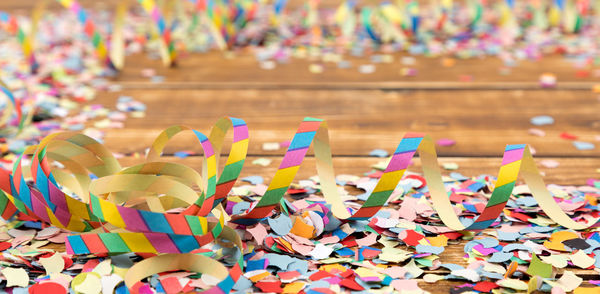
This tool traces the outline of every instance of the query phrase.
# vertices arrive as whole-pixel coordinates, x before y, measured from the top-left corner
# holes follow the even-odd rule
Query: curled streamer
[[[160,133],[151,146],[144,163],[123,168],[105,147],[90,137],[72,132],[55,133],[42,140],[39,145],[29,147],[15,163],[12,174],[6,171],[0,172],[0,188],[5,191],[0,196],[0,211],[5,219],[19,211],[61,228],[84,233],[68,236],[66,245],[68,254],[91,254],[131,252],[161,254],[136,264],[127,273],[125,280],[126,286],[135,291],[140,280],[155,273],[180,269],[214,274],[223,280],[210,291],[229,292],[243,271],[242,244],[239,236],[225,221],[230,218],[233,224],[252,225],[269,216],[280,202],[294,178],[310,146],[313,144],[321,190],[334,216],[342,220],[358,220],[370,218],[383,207],[399,182],[415,153],[419,151],[425,177],[434,208],[445,225],[454,230],[481,230],[490,226],[503,210],[512,192],[517,177],[520,171],[543,212],[563,227],[579,230],[587,228],[597,223],[597,218],[585,224],[573,220],[563,212],[546,189],[529,149],[526,145],[507,145],[495,188],[482,214],[470,226],[464,226],[456,215],[445,190],[437,162],[435,146],[430,137],[419,133],[407,133],[402,139],[372,193],[358,210],[353,211],[346,208],[337,192],[326,121],[305,117],[294,136],[279,168],[262,198],[243,214],[228,216],[220,204],[227,196],[240,174],[248,150],[248,129],[243,119],[223,118],[218,121],[208,137],[193,129],[183,126],[173,126]],[[162,151],[170,139],[183,131],[192,131],[205,152],[201,173],[186,165],[160,161]],[[229,270],[216,260],[193,254],[203,250],[201,246],[214,242],[224,247],[238,248],[228,255],[236,261]],[[233,129],[233,143],[223,170],[218,174],[218,162],[225,136],[229,129]],[[23,155],[32,155],[30,169],[22,169]],[[64,169],[51,169],[52,161],[62,165]]]
[[[5,83],[0,80],[0,91],[8,98],[8,102],[5,107],[2,111],[0,115],[0,126],[4,127],[9,121],[12,115],[14,110],[16,111],[17,119],[19,123],[18,128],[20,131],[24,126],[26,117],[23,115],[20,101],[17,101],[13,94]]]

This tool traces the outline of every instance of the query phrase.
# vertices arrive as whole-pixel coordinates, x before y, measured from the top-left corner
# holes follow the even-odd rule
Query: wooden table
[[[367,59],[352,58],[352,69],[337,69],[334,63],[324,63],[325,71],[321,74],[309,73],[308,66],[315,61],[299,60],[279,65],[273,70],[263,70],[249,50],[243,50],[234,58],[225,58],[221,52],[182,56],[176,68],[162,68],[159,60],[151,60],[145,54],[127,57],[125,69],[113,82],[124,86],[121,92],[101,92],[94,102],[113,108],[119,95],[128,95],[145,103],[148,107],[146,118],[131,118],[126,121],[125,128],[108,130],[105,142],[111,151],[128,154],[120,161],[127,166],[141,161],[135,153],[143,153],[162,129],[175,124],[185,124],[206,133],[218,118],[228,116],[243,118],[250,128],[249,158],[241,176],[262,175],[267,183],[275,172],[285,150],[265,151],[261,145],[266,142],[281,142],[290,140],[303,117],[308,116],[326,119],[329,124],[336,173],[361,174],[370,170],[369,166],[381,160],[367,155],[376,147],[392,152],[406,131],[426,132],[436,139],[449,138],[457,141],[455,146],[437,148],[441,162],[456,162],[459,166],[458,172],[468,176],[483,174],[497,174],[505,144],[529,143],[537,150],[536,160],[551,159],[558,161],[560,166],[554,169],[540,167],[548,184],[583,185],[588,178],[597,177],[600,166],[600,141],[599,95],[591,90],[598,81],[592,66],[582,69],[591,73],[589,77],[577,77],[578,70],[562,56],[550,56],[539,62],[522,62],[507,75],[500,75],[501,62],[495,58],[459,60],[451,67],[443,67],[440,59],[417,58],[416,66],[402,65],[400,54],[391,64],[378,64],[374,74],[360,74],[357,69],[358,65],[370,63]],[[193,156],[183,160],[172,156],[177,151],[188,150],[201,152],[191,135],[180,135],[166,147],[166,158],[200,168],[201,156]],[[530,118],[538,115],[549,115],[555,118],[555,125],[536,127],[547,132],[545,138],[529,135]],[[448,247],[441,257],[444,262],[463,264],[463,242]],[[578,151],[570,141],[558,137],[564,131],[578,136],[579,140],[593,142],[598,146],[595,150]],[[422,288],[435,293],[447,293],[451,287],[463,282],[440,281],[434,284],[419,283]],[[558,77],[558,86],[553,89],[542,89],[538,83],[539,75],[549,71]],[[316,174],[314,159],[309,157],[302,166],[296,179],[303,179]],[[141,69],[153,68],[167,79],[162,83],[154,83],[141,75]],[[26,7],[32,1],[2,1],[0,8],[15,9]],[[266,168],[250,164],[252,159],[268,157],[274,161]],[[594,271],[571,269],[585,279],[600,279]],[[400,72],[402,67],[414,67],[419,73],[413,77],[403,77]],[[419,172],[419,161],[410,170]],[[460,82],[468,76],[472,77],[473,82]]]
[[[329,123],[336,173],[361,175],[370,170],[369,166],[382,159],[367,156],[372,149],[380,148],[392,153],[405,131],[428,132],[434,139],[449,138],[456,140],[456,146],[437,148],[441,163],[455,161],[459,166],[458,172],[468,176],[483,174],[497,174],[505,144],[529,143],[537,151],[536,160],[552,159],[561,163],[558,168],[541,168],[548,184],[583,185],[588,178],[597,177],[600,160],[598,150],[578,151],[569,140],[559,138],[562,131],[576,134],[580,140],[594,142],[600,134],[599,98],[591,89],[597,79],[575,77],[576,70],[561,57],[552,56],[538,63],[527,62],[513,69],[514,75],[503,76],[497,73],[499,62],[495,59],[458,61],[453,68],[441,68],[440,59],[417,58],[419,74],[413,78],[401,77],[399,55],[393,64],[378,65],[375,74],[359,74],[357,68],[337,70],[334,64],[326,64],[324,74],[313,74],[308,71],[309,61],[298,60],[271,70],[262,70],[253,56],[246,52],[232,59],[225,59],[219,51],[207,54],[187,56],[181,59],[177,68],[162,68],[158,62],[139,55],[128,58],[126,68],[114,82],[124,87],[122,92],[100,94],[95,102],[112,106],[119,95],[129,95],[145,103],[148,108],[145,119],[128,119],[124,129],[108,130],[105,142],[111,150],[126,153],[143,153],[160,131],[170,125],[185,124],[207,133],[220,116],[242,117],[248,124],[250,131],[249,157],[241,176],[262,175],[267,183],[274,174],[285,150],[265,151],[261,146],[266,142],[281,142],[290,140],[303,116],[309,116],[326,119]],[[201,151],[191,135],[181,135],[173,139],[166,149],[167,158],[200,168],[201,156],[180,159],[171,155],[181,150]],[[551,126],[535,127],[546,131],[545,138],[529,135],[530,119],[538,115],[550,115],[557,121]],[[462,242],[448,247],[441,257],[443,261],[465,265]],[[552,72],[558,76],[558,86],[554,89],[542,89],[538,84],[539,75],[552,68],[561,70]],[[434,284],[419,283],[422,288],[435,293],[444,293],[463,282],[441,281]],[[296,179],[304,179],[316,174],[314,158],[309,157],[303,164]],[[145,68],[153,68],[166,78],[164,83],[151,83],[139,73]],[[266,168],[250,164],[255,158],[267,157],[274,161]],[[599,279],[595,271],[571,269],[585,279]],[[457,82],[460,75],[474,75],[474,82]],[[127,166],[141,160],[129,156],[120,160]],[[419,173],[419,161],[409,169]],[[355,65],[369,63],[365,60],[355,60]]]

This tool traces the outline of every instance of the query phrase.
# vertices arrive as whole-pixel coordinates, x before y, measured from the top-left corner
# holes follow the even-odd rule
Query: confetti
[[[7,287],[11,287],[15,286],[20,287],[27,287],[29,283],[29,277],[27,273],[24,269],[20,268],[3,268],[1,271],[7,281]]]
[[[531,124],[538,126],[549,125],[553,124],[554,123],[554,119],[550,116],[544,115],[540,115],[542,116],[538,116],[531,118]]]

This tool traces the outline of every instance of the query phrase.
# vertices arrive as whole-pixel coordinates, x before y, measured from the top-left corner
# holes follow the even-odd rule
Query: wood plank
[[[330,138],[334,156],[366,155],[375,148],[382,148],[392,152],[400,141],[404,132],[421,132],[431,135],[433,139],[448,138],[456,140],[457,144],[450,147],[438,147],[438,153],[442,156],[485,156],[500,157],[506,144],[530,143],[537,151],[537,156],[574,156],[599,157],[600,153],[596,150],[581,151],[576,149],[570,140],[561,139],[559,135],[564,131],[578,136],[581,141],[595,142],[600,134],[600,120],[597,114],[597,97],[593,92],[553,91],[399,91],[387,92],[371,90],[366,91],[274,90],[205,90],[156,89],[152,90],[126,90],[116,93],[101,93],[94,103],[114,106],[119,95],[128,95],[147,104],[147,118],[126,120],[124,129],[109,130],[105,140],[108,147],[115,152],[142,152],[162,130],[171,125],[180,124],[188,125],[206,133],[219,117],[228,115],[246,120],[250,131],[250,154],[265,154],[282,155],[285,150],[267,152],[262,150],[263,142],[281,142],[290,140],[303,117],[308,116],[326,119],[330,129]],[[527,134],[531,118],[538,115],[552,115],[555,120],[555,125],[539,127],[547,132],[546,137],[538,137]],[[190,149],[199,151],[197,142],[191,136],[179,135],[167,146],[166,153]]]
[[[209,90],[224,89],[243,90],[247,89],[260,90],[284,90],[288,89],[307,90],[376,90],[390,91],[411,90],[451,91],[456,90],[542,90],[558,90],[589,91],[598,83],[592,82],[564,82],[557,85],[551,89],[544,88],[537,82],[472,82],[468,83],[462,82],[445,82],[427,81],[405,82],[401,81],[397,82],[392,81],[388,82],[276,82],[278,81],[270,82],[221,82],[217,81],[213,82],[169,82],[155,83],[144,81],[136,81],[130,82],[127,81],[115,83],[123,89],[144,89],[148,90],[161,89],[194,89]]]
[[[216,51],[205,53],[182,53],[176,68],[164,68],[160,60],[151,59],[145,54],[137,54],[126,57],[126,66],[119,76],[119,82],[145,81],[149,80],[141,76],[141,69],[154,68],[158,75],[165,76],[167,82],[180,82],[208,84],[215,82],[256,84],[263,83],[282,83],[292,85],[306,83],[319,84],[340,83],[352,87],[354,83],[415,82],[459,82],[462,76],[471,76],[473,82],[462,82],[467,86],[478,83],[508,83],[526,83],[527,87],[537,86],[540,74],[551,73],[556,75],[559,86],[564,83],[574,83],[573,86],[583,87],[577,82],[597,83],[600,78],[593,73],[599,67],[590,65],[581,69],[575,68],[573,62],[563,56],[551,55],[543,57],[541,61],[520,61],[517,66],[510,69],[510,74],[500,74],[500,68],[504,67],[501,60],[495,57],[491,57],[457,60],[453,67],[442,67],[442,58],[429,58],[417,56],[415,65],[402,65],[401,58],[409,56],[406,52],[393,54],[394,62],[376,64],[376,71],[372,74],[362,74],[357,70],[360,65],[371,63],[368,57],[353,57],[345,54],[344,58],[350,61],[354,67],[347,69],[338,69],[336,63],[325,62],[323,74],[314,74],[309,71],[310,64],[321,63],[319,58],[307,59],[292,59],[289,63],[277,65],[274,70],[264,70],[260,68],[252,48],[238,49],[234,58],[225,58],[222,52]],[[401,72],[404,67],[417,69],[417,75],[411,77],[403,76]],[[576,72],[583,69],[590,74],[586,77],[577,77]],[[583,84],[589,89],[589,84]]]
[[[600,165],[600,158],[551,158],[561,164],[556,168],[546,168],[540,165],[539,162],[550,158],[538,157],[536,161],[540,170],[544,175],[544,179],[547,184],[570,185],[585,185],[588,178],[599,178],[597,170]],[[474,176],[485,174],[496,176],[502,161],[501,157],[493,158],[477,158],[445,157],[439,159],[440,166],[445,163],[458,163],[459,169],[455,171],[467,176]],[[346,174],[361,175],[371,171],[371,166],[386,159],[371,157],[334,157],[333,162],[336,175]],[[267,184],[270,182],[278,167],[282,157],[268,157],[273,161],[266,167],[252,164],[252,161],[262,157],[248,156],[239,178],[254,175],[261,175]],[[307,157],[301,165],[296,177],[295,181],[306,179],[317,174],[314,157]],[[183,158],[170,156],[163,156],[161,160],[185,164],[201,172],[202,156],[194,156]],[[130,166],[144,162],[143,158],[128,156],[119,159],[123,166]],[[415,158],[408,170],[412,172],[422,173],[419,159]],[[221,170],[225,162],[227,156],[221,156],[220,161]],[[442,170],[442,173],[447,175],[451,172]]]

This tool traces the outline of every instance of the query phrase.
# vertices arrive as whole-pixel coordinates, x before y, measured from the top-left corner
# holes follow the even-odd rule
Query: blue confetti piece
[[[506,245],[503,249],[503,252],[510,252],[516,250],[521,250],[528,251],[532,252],[531,248],[528,247],[522,244],[514,243],[515,244],[510,244]]]
[[[483,245],[484,248],[491,248],[495,247],[499,245],[499,241],[497,239],[491,238],[483,238],[485,239],[480,239],[476,241]]]
[[[188,152],[184,151],[178,151],[174,153],[174,157],[175,156],[179,158],[185,158],[189,156],[190,154]]]
[[[251,289],[253,285],[252,281],[251,281],[244,276],[240,276],[240,277],[233,287],[234,290],[240,291],[244,290]]]
[[[261,259],[259,260],[249,260],[245,269],[247,271],[259,270],[263,270],[266,268],[267,262],[266,264],[267,260],[265,259]]]
[[[537,202],[533,197],[529,196],[523,196],[525,197],[520,197],[516,200],[516,204],[517,204],[521,206],[531,207],[537,205]]]
[[[496,252],[492,254],[492,255],[487,261],[491,263],[501,263],[510,260],[513,256],[513,254],[508,252]]]
[[[437,255],[441,254],[444,250],[444,248],[443,247],[433,246],[418,244],[416,247],[416,251],[419,253],[430,253],[436,255]]]
[[[578,150],[591,150],[595,149],[595,145],[593,143],[580,141],[574,141],[573,144]]]
[[[291,219],[287,216],[282,214],[277,218],[276,219],[270,218],[267,219],[269,225],[275,234],[282,236],[287,235],[290,231],[292,227],[292,223]]]
[[[509,232],[499,231],[498,229],[497,233],[498,237],[499,240],[504,241],[516,241],[521,235],[520,233],[516,232]]]
[[[242,181],[251,183],[253,185],[263,184],[264,180],[263,177],[255,175],[253,176],[251,176],[245,177],[241,179]]]
[[[243,201],[245,202],[240,202],[234,205],[232,209],[232,214],[243,214],[249,207],[250,209],[250,204],[251,203]]]
[[[354,256],[354,254],[355,254],[353,250],[344,247],[344,248],[339,249],[335,251],[335,253],[341,256]]]
[[[380,149],[373,149],[369,154],[369,156],[380,157],[388,157],[389,155],[389,154],[386,150]]]
[[[450,177],[458,181],[465,181],[469,179],[469,178],[464,176],[461,174],[457,172],[452,172],[451,174],[450,172]]]
[[[539,126],[546,125],[550,125],[554,123],[554,119],[550,116],[545,115],[542,115],[538,116],[531,118],[530,122],[534,125]]]
[[[457,270],[461,270],[465,268],[464,267],[456,264],[441,264],[440,266],[445,268],[451,271]]]

